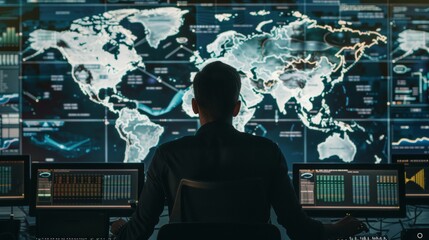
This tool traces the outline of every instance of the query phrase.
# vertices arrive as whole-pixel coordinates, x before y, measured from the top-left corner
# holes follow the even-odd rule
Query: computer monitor
[[[30,172],[29,168],[30,164],[30,157],[27,155],[9,155],[5,156],[0,156],[0,206],[20,206],[28,204],[29,197],[28,196],[28,188],[30,176]]]
[[[405,172],[405,190],[406,202],[412,204],[429,204],[429,155],[413,155],[409,154],[407,155],[392,155],[392,162],[395,163],[403,164],[405,168],[404,170]]]
[[[303,209],[311,216],[318,217],[341,217],[349,214],[358,217],[405,217],[404,185],[404,170],[403,165],[396,164],[295,164],[293,166],[293,176],[294,186]]]
[[[32,165],[32,200],[30,206],[30,211],[32,215],[37,215],[38,213],[53,210],[101,211],[106,212],[111,216],[127,216],[133,212],[132,204],[137,203],[144,181],[144,163],[81,163],[77,164],[69,163],[38,163]]]

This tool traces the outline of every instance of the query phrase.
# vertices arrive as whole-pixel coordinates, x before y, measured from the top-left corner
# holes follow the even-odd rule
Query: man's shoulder
[[[248,143],[253,145],[254,147],[255,145],[257,146],[269,148],[276,148],[277,146],[277,144],[273,142],[273,141],[265,137],[253,135],[252,134],[240,132],[239,134],[239,138],[241,138],[244,142],[248,142]]]
[[[159,145],[158,148],[161,151],[168,151],[182,148],[186,146],[190,146],[194,145],[197,141],[195,136],[185,136],[180,138],[164,143]]]
[[[276,143],[269,139],[265,137],[253,135],[248,133],[241,132],[236,132],[228,136],[229,140],[231,140],[236,144],[244,146],[259,148],[263,148],[269,150],[277,150],[278,148]],[[172,141],[167,142],[158,146],[159,151],[167,152],[174,151],[180,149],[185,149],[194,148],[202,144],[200,137],[193,135],[195,136],[185,136]]]

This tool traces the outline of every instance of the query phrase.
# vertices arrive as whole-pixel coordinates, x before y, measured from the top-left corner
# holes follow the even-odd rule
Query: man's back
[[[303,213],[297,200],[289,179],[285,160],[277,145],[265,138],[254,136],[236,131],[231,124],[220,122],[210,122],[200,128],[195,136],[186,137],[161,145],[156,152],[148,172],[148,178],[140,198],[138,208],[132,219],[121,232],[120,239],[146,239],[152,234],[154,226],[157,224],[159,216],[163,209],[164,200],[167,199],[168,207],[171,212],[181,178],[203,181],[230,181],[257,178],[262,180],[267,197],[277,214],[279,223],[287,229],[289,235],[295,239],[322,239],[324,234],[322,223],[309,218]],[[313,231],[306,231],[307,227]]]
[[[293,239],[322,239],[328,236],[348,236],[363,230],[360,222],[352,218],[346,218],[337,225],[323,225],[318,221],[308,218],[302,209],[296,197],[289,178],[286,162],[278,146],[269,140],[236,131],[232,126],[232,119],[239,114],[241,105],[240,99],[241,79],[240,75],[235,68],[218,61],[209,63],[195,75],[193,83],[194,95],[192,102],[192,109],[194,113],[199,115],[199,120],[202,126],[195,136],[186,137],[160,146],[156,151],[147,174],[147,179],[138,203],[137,209],[128,223],[118,219],[112,227],[113,232],[119,232],[119,239],[148,239],[158,222],[166,199],[171,212],[179,183],[182,178],[203,181],[229,181],[256,178],[262,179],[267,198],[278,216],[278,222],[286,228],[289,236]]]
[[[190,179],[204,181],[230,181],[255,178],[262,178],[265,189],[269,190],[270,183],[273,179],[273,170],[279,167],[280,161],[278,149],[274,143],[265,138],[253,136],[249,134],[242,133],[234,129],[231,125],[220,122],[213,122],[205,125],[199,129],[196,135],[182,138],[168,143],[161,146],[158,150],[163,154],[162,161],[164,162],[158,165],[162,167],[156,171],[162,171],[164,175],[164,187],[167,191],[167,199],[170,210],[173,205],[176,193],[181,179]]]

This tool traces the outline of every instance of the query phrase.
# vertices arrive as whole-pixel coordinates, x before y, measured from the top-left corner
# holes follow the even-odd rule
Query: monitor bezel
[[[39,213],[53,211],[59,211],[68,212],[66,211],[102,212],[112,217],[130,216],[134,211],[131,207],[126,209],[114,208],[81,208],[77,207],[69,208],[65,207],[63,208],[41,209],[36,207],[37,187],[37,173],[39,169],[47,168],[56,169],[124,169],[138,169],[138,199],[140,198],[141,192],[143,188],[145,177],[145,172],[144,163],[77,163],[51,163],[41,162],[39,163],[33,163],[32,167],[31,192],[31,199],[29,207],[29,213],[31,216],[35,216]]]
[[[361,209],[351,210],[343,208],[321,210],[323,209],[307,209],[304,207],[301,208],[310,216],[315,217],[343,217],[349,215],[356,217],[381,218],[398,218],[405,217],[406,213],[405,197],[404,166],[401,164],[359,164],[361,163],[353,164],[329,163],[293,163],[293,183],[297,197],[300,204],[299,183],[299,169],[340,169],[363,170],[395,170],[398,172],[399,202],[399,209],[397,210],[387,211],[383,209],[378,210],[370,209]]]
[[[406,168],[405,164],[396,162],[398,159],[405,158],[414,159],[425,158],[429,160],[429,155],[427,154],[392,154],[391,159],[392,163],[404,165],[404,182],[405,180],[405,168]],[[407,195],[406,188],[406,183],[405,185],[405,200],[406,204],[417,205],[422,204],[427,205],[429,201],[429,193],[428,196],[413,196]],[[429,169],[429,162],[428,164],[420,163],[422,164],[417,163],[413,163],[413,166],[421,166]]]
[[[1,155],[0,158],[0,162],[7,161],[23,161],[24,165],[24,198],[3,200],[0,199],[0,206],[25,206],[29,204],[30,195],[29,197],[30,191],[29,189],[30,185],[30,156],[28,155]]]

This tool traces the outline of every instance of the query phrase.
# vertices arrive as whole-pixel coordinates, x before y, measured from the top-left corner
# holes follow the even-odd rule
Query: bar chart
[[[353,204],[360,205],[364,205],[369,203],[370,199],[370,189],[369,176],[367,175],[354,175],[356,176],[352,176],[353,185],[352,183],[353,191]]]
[[[19,34],[16,28],[14,27],[7,27],[4,29],[0,29],[0,46],[1,48],[10,47],[19,47]]]
[[[342,175],[317,175],[316,178],[316,197],[317,201],[319,201],[329,203],[342,202],[345,200],[344,187],[344,176]]]
[[[8,195],[10,192],[12,188],[12,168],[9,166],[0,166],[0,196]]]
[[[0,66],[4,67],[13,66],[19,66],[19,54],[17,53],[10,53],[4,52],[6,53],[0,53]]]
[[[398,203],[398,194],[397,190],[398,186],[397,176],[382,175],[378,175],[377,178],[377,202],[379,205],[390,206],[397,205]]]

